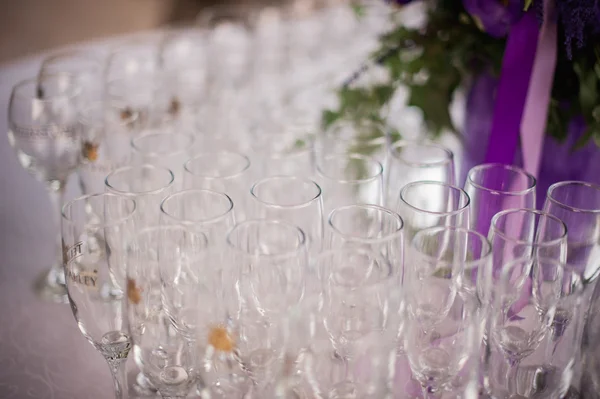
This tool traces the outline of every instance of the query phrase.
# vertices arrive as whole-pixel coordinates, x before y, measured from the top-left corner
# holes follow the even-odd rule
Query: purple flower
[[[523,14],[524,5],[522,0],[462,0],[466,11],[475,19],[480,28],[492,36],[499,38],[506,36],[511,26],[520,19]]]

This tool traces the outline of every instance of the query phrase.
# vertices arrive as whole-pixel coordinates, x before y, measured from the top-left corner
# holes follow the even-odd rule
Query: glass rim
[[[523,169],[515,166],[499,163],[489,163],[477,165],[470,169],[467,175],[467,183],[480,190],[488,192],[495,195],[502,194],[500,195],[520,196],[535,192],[537,181],[535,177]],[[530,187],[517,191],[512,191],[491,189],[475,182],[472,175],[473,174],[482,170],[488,170],[498,168],[511,171],[519,175],[527,177],[531,183]]]
[[[195,138],[193,135],[179,132],[169,132],[161,131],[147,130],[137,135],[131,139],[131,146],[134,151],[145,156],[155,157],[166,156],[171,156],[188,152],[195,143]],[[188,142],[182,143],[182,147],[168,152],[158,152],[154,150],[147,151],[139,147],[139,142],[149,137],[158,137],[183,137]],[[173,144],[173,141],[169,142]]]
[[[314,265],[318,269],[318,273],[322,272],[321,262],[331,256],[338,254],[348,253],[353,254],[366,255],[373,259],[377,259],[378,264],[384,264],[388,270],[386,274],[376,281],[371,282],[367,284],[362,284],[358,287],[365,288],[382,285],[393,284],[397,282],[395,278],[396,276],[393,264],[383,255],[373,250],[362,247],[341,247],[343,248],[328,249],[321,252],[317,255],[314,261]],[[331,275],[324,277],[330,281]],[[348,285],[339,285],[342,287],[346,287]]]
[[[170,169],[161,167],[160,166],[146,163],[142,164],[132,164],[120,167],[112,171],[106,176],[105,181],[105,186],[116,193],[127,196],[132,196],[145,195],[156,194],[161,192],[170,187],[174,184],[174,174]],[[136,169],[150,169],[157,170],[166,171],[170,177],[169,182],[165,185],[159,188],[151,190],[135,192],[129,191],[124,191],[117,188],[109,182],[109,178],[119,174],[120,173],[127,170],[133,170]]]
[[[399,199],[407,206],[412,209],[419,212],[425,212],[433,215],[448,216],[456,215],[466,211],[470,205],[470,198],[466,191],[459,187],[447,183],[436,181],[427,180],[425,181],[417,181],[406,184],[400,191]],[[465,201],[464,205],[451,211],[442,212],[436,211],[431,211],[419,208],[406,201],[405,197],[406,191],[415,186],[419,186],[420,185],[424,186],[428,185],[444,187],[460,194],[460,195]]]
[[[71,57],[75,57],[79,58],[87,64],[97,64],[99,72],[103,72],[103,67],[102,63],[101,58],[98,52],[90,49],[85,49],[78,48],[74,49],[68,49],[55,52],[51,53],[42,60],[40,70],[38,76],[44,76],[48,74],[43,73],[44,66],[51,64],[57,60],[63,59]]]
[[[369,244],[392,240],[402,236],[404,229],[404,221],[399,214],[391,210],[381,206],[372,204],[352,204],[335,208],[329,213],[327,221],[328,226],[337,234],[345,240],[348,241],[357,243],[367,243]],[[365,209],[374,210],[381,214],[385,214],[386,218],[390,217],[399,222],[399,228],[393,232],[380,237],[366,237],[349,235],[340,231],[333,223],[333,218],[336,213],[345,211],[349,209]]]
[[[416,232],[410,243],[411,248],[419,253],[419,256],[424,258],[429,261],[440,263],[444,265],[450,265],[452,262],[434,257],[426,254],[419,250],[416,245],[417,239],[427,234],[437,234],[440,232],[446,232],[451,231],[457,233],[461,233],[468,237],[471,236],[479,240],[479,241],[485,249],[483,255],[477,259],[461,261],[463,264],[473,266],[482,263],[486,263],[491,260],[492,252],[492,246],[487,237],[475,230],[462,227],[450,226],[436,226],[423,229]]]
[[[307,251],[307,242],[306,235],[302,229],[295,225],[279,219],[249,219],[237,224],[228,231],[226,241],[228,247],[233,250],[244,255],[246,257],[250,257],[255,258],[259,257],[271,259],[289,258],[296,256],[303,251]],[[291,231],[295,231],[299,240],[297,248],[285,252],[264,254],[260,253],[251,253],[240,248],[239,246],[232,242],[232,234],[236,231],[251,225],[271,225],[284,226]]]
[[[454,155],[452,151],[444,146],[434,142],[426,140],[425,141],[421,141],[399,140],[391,145],[389,152],[393,158],[398,160],[409,166],[422,167],[435,167],[452,163],[454,159]],[[409,161],[401,157],[400,155],[396,150],[400,147],[410,147],[415,146],[426,148],[434,148],[443,151],[447,157],[443,159],[433,162],[421,162]]]
[[[132,210],[127,215],[120,219],[111,223],[86,223],[86,225],[109,227],[117,226],[131,219],[137,212],[137,203],[133,198],[108,192],[97,193],[82,195],[75,198],[65,203],[61,209],[61,215],[64,220],[72,224],[76,222],[67,214],[67,209],[72,209],[75,204],[83,202],[86,203],[90,198],[109,197],[116,198],[132,203]]]
[[[234,208],[234,204],[231,198],[227,194],[209,189],[187,189],[170,194],[163,199],[160,204],[160,210],[162,214],[181,225],[190,226],[194,226],[198,224],[210,224],[217,223],[225,219],[230,215]],[[191,194],[192,193],[206,193],[214,197],[219,197],[227,202],[227,208],[223,213],[203,219],[187,220],[174,216],[165,209],[168,201]]]
[[[533,247],[543,247],[556,245],[567,238],[568,234],[568,229],[565,223],[561,219],[542,210],[522,208],[516,208],[514,209],[509,209],[498,212],[492,218],[490,225],[490,234],[493,233],[512,243],[529,245]],[[544,217],[559,223],[563,228],[563,233],[561,236],[548,241],[537,242],[533,242],[508,236],[504,231],[496,227],[496,223],[503,217],[512,214],[516,214],[519,213],[529,213]]]
[[[245,155],[239,152],[233,151],[223,150],[210,153],[206,152],[201,153],[197,153],[191,158],[187,160],[184,164],[184,171],[188,173],[193,176],[213,180],[228,179],[232,179],[241,176],[244,172],[248,171],[251,165],[250,159]],[[244,161],[244,167],[239,171],[232,174],[227,175],[223,176],[217,176],[205,174],[199,174],[191,170],[189,166],[193,162],[205,157],[218,157],[226,154],[229,156],[233,155]]]
[[[61,98],[73,99],[79,96],[83,90],[76,82],[76,75],[72,73],[63,72],[36,75],[36,76],[21,80],[12,87],[11,94],[11,99],[16,98],[23,100],[34,101],[44,103],[49,103]],[[57,79],[61,77],[67,77],[69,81],[69,89],[59,94],[48,96],[44,95],[41,99],[38,95],[39,84],[44,80]],[[33,88],[32,92],[27,94],[21,91],[30,84]]]
[[[321,163],[316,161],[316,169],[319,175],[323,177],[337,182],[341,184],[354,184],[371,182],[377,179],[382,176],[383,172],[383,167],[381,163],[374,158],[360,154],[352,153],[341,154],[331,154],[324,157],[324,160],[337,159],[344,159],[348,160],[354,159],[358,159],[362,161],[370,163],[372,165],[376,166],[378,172],[370,176],[360,179],[340,179],[330,175],[323,172]]]
[[[552,197],[552,192],[556,189],[569,185],[578,186],[582,186],[593,189],[600,192],[600,186],[592,183],[583,181],[569,180],[555,183],[551,185],[548,189],[546,197],[547,200],[560,207],[567,210],[580,213],[587,213],[596,214],[600,213],[600,209],[587,209],[568,205],[559,201]]]
[[[322,189],[316,182],[311,179],[300,176],[288,175],[277,175],[263,178],[254,183],[251,188],[250,191],[251,196],[257,201],[270,207],[281,209],[300,209],[309,206],[316,201],[322,196]],[[271,202],[265,201],[258,197],[255,191],[258,186],[265,183],[274,181],[275,180],[296,180],[312,186],[317,190],[315,195],[308,200],[301,203],[289,205],[282,205]]]

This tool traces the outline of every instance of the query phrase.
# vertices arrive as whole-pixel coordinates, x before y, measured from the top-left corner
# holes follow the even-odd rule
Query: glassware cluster
[[[135,386],[138,392],[159,394],[163,397],[369,399],[408,398],[560,398],[574,392],[597,362],[585,349],[594,345],[593,314],[588,313],[599,269],[600,187],[584,182],[560,182],[548,189],[543,210],[535,210],[536,179],[518,167],[495,164],[479,165],[470,170],[463,186],[457,182],[453,152],[434,142],[398,140],[383,126],[358,126],[343,122],[320,132],[319,113],[331,98],[325,94],[345,74],[328,66],[357,62],[386,23],[385,3],[368,8],[364,19],[353,20],[346,5],[334,5],[308,16],[292,2],[284,7],[242,14],[217,7],[198,17],[205,27],[170,30],[158,41],[132,41],[110,51],[105,61],[78,51],[47,58],[38,76],[15,86],[11,99],[9,138],[23,166],[46,184],[57,207],[62,206],[61,261],[51,269],[44,288],[58,301],[64,287],[80,331],[109,362],[118,398],[126,396],[125,361],[131,356],[140,370]],[[76,169],[83,195],[62,205],[65,181]],[[336,52],[344,35],[356,35],[355,51]],[[316,44],[309,36],[328,32],[331,49]],[[382,139],[362,141],[361,129],[377,129]]]

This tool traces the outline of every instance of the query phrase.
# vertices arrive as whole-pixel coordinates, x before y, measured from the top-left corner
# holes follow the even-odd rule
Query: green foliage
[[[357,73],[358,79],[338,90],[339,105],[337,109],[323,111],[323,124],[326,128],[341,119],[353,121],[357,123],[366,120],[383,123],[387,105],[400,85],[409,89],[409,105],[418,107],[422,110],[429,133],[434,136],[445,130],[455,131],[448,110],[455,90],[481,71],[487,71],[497,75],[500,73],[506,40],[494,38],[482,31],[475,20],[465,10],[460,0],[437,0],[428,13],[428,21],[424,29],[410,29],[399,25],[380,38],[380,46],[373,54],[365,70]],[[574,117],[583,116],[588,127],[586,134],[574,146],[574,150],[583,146],[591,139],[600,144],[600,45],[593,44],[577,52],[571,60],[567,59],[563,44],[559,42],[559,50],[551,101],[548,114],[547,133],[562,142],[567,136],[570,122]],[[374,84],[361,84],[360,77],[369,73],[369,69],[384,67],[389,75],[389,81]],[[526,0],[524,4],[525,11],[531,7],[532,0]],[[365,10],[357,10],[357,15]]]

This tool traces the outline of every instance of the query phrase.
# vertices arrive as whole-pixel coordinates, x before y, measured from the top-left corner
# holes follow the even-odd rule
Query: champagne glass
[[[136,361],[142,372],[163,398],[185,398],[199,377],[199,351],[197,345],[199,341],[195,339],[197,319],[194,305],[198,305],[196,294],[200,292],[191,288],[195,281],[198,287],[198,257],[206,246],[206,236],[192,233],[180,226],[161,226],[144,228],[135,235],[128,245],[127,286],[127,311],[131,340]]]
[[[84,336],[105,358],[109,365],[114,382],[116,399],[127,397],[126,362],[131,346],[124,313],[123,302],[124,292],[117,288],[125,288],[125,281],[114,274],[112,270],[122,267],[127,263],[126,249],[123,243],[135,228],[133,215],[136,211],[135,200],[108,193],[81,196],[65,204],[62,211],[62,238],[65,250],[64,254],[66,283],[69,301],[78,326]]]
[[[8,113],[8,141],[16,152],[17,158],[22,167],[39,180],[45,183],[53,208],[53,213],[56,223],[59,224],[61,207],[64,201],[65,186],[71,173],[75,170],[80,161],[81,141],[77,117],[78,100],[81,90],[75,79],[71,75],[59,74],[29,79],[16,84],[12,90]],[[61,256],[63,252],[59,234],[57,234],[57,248],[51,268],[36,283],[36,293],[47,300],[63,303],[67,301],[63,267]]]
[[[597,277],[600,266],[596,255],[599,247],[600,205],[600,186],[585,182],[575,181],[568,181],[554,184],[549,188],[544,206],[544,211],[562,220],[565,224],[568,231],[567,242],[567,255],[568,263],[576,266],[583,275],[585,284],[589,284]]]
[[[260,180],[254,184],[250,191],[253,201],[254,217],[259,218],[284,220],[301,228],[305,233],[309,249],[315,253],[320,251],[323,234],[323,205],[321,195],[321,189],[314,181],[300,177],[290,176],[273,176]]]
[[[369,157],[357,154],[332,154],[317,160],[317,181],[323,190],[324,205],[325,215],[336,207],[360,203],[381,205],[383,198],[383,182],[382,178],[383,168],[379,162]]]
[[[405,222],[405,232],[407,240],[411,240],[418,231],[431,227],[440,226],[468,227],[470,199],[466,192],[459,188],[445,183],[432,181],[418,181],[406,185],[402,188],[396,209]]]
[[[438,144],[426,141],[413,142],[411,141],[400,140],[391,144],[388,150],[387,167],[387,175],[386,188],[387,186],[386,205],[390,207],[396,206],[400,191],[406,184],[417,181],[437,181],[452,185],[456,184],[454,161],[454,157],[452,152],[446,148]]]
[[[130,40],[110,49],[107,59],[105,69],[105,82],[110,82],[116,79],[127,78],[143,75],[149,76],[159,70],[159,46],[155,39],[147,38]]]
[[[510,209],[536,209],[535,189],[536,181],[534,177],[518,167],[501,164],[482,164],[474,167],[469,171],[464,189],[471,199],[469,226],[482,234],[488,233],[492,217],[500,211]]]
[[[215,191],[224,193],[230,197],[235,205],[236,220],[241,221],[246,220],[247,211],[247,191],[249,186],[248,182],[252,177],[250,160],[244,155],[240,153],[228,151],[218,151],[210,153],[204,153],[198,154],[186,162],[184,166],[184,188],[189,189],[209,189]]]
[[[175,71],[187,69],[191,65],[196,68],[206,69],[207,59],[206,49],[208,32],[200,28],[186,28],[174,30],[166,34],[159,47],[159,58],[161,67],[165,70],[170,71]]]

